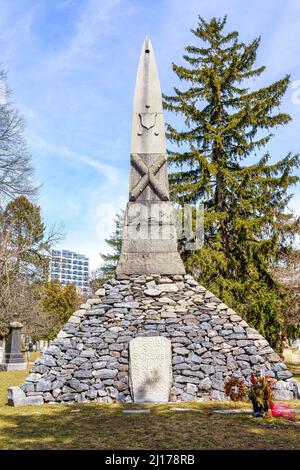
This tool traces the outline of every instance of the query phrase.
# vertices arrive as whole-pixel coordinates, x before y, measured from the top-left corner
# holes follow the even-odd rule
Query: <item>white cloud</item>
[[[86,155],[82,155],[72,151],[65,147],[62,147],[59,151],[60,155],[62,155],[72,159],[72,161],[76,160],[85,164],[97,170],[97,172],[104,176],[107,180],[107,184],[113,184],[117,187],[121,179],[122,171],[118,168],[111,165],[101,163],[101,162],[90,157]]]

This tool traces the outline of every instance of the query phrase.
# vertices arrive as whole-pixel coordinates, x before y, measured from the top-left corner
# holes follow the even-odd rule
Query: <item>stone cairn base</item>
[[[164,336],[170,339],[172,344],[173,380],[170,401],[175,402],[194,400],[224,399],[224,383],[232,376],[244,377],[248,386],[251,372],[260,376],[261,369],[277,380],[274,393],[275,399],[288,399],[299,398],[299,385],[292,380],[292,375],[280,358],[261,335],[213,294],[200,285],[189,275],[174,275],[169,277],[154,275],[150,276],[134,276],[111,280],[73,314],[43,355],[36,362],[26,380],[20,387],[10,387],[9,392],[9,404],[17,406],[24,404],[102,402],[110,403],[117,402],[132,403],[132,397],[129,382],[129,342],[137,336]]]

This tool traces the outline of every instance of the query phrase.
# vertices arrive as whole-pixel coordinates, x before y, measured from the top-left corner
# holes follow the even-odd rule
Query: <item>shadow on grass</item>
[[[166,412],[168,407],[152,407],[150,414],[123,414],[124,407],[120,405],[84,404],[71,406],[57,405],[37,407],[36,406],[15,408],[0,407],[0,449],[125,449],[279,449],[300,449],[300,422],[292,423],[281,420],[271,421],[256,419],[251,416],[231,415],[222,416],[213,414],[209,408],[198,406],[200,412]]]

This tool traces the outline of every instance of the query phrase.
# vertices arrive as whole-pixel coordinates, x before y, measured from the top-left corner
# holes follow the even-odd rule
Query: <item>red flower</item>
[[[256,384],[257,381],[253,373],[251,373],[250,378],[252,384]]]

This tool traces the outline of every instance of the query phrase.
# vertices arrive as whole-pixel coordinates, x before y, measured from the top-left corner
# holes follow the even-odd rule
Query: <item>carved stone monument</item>
[[[136,403],[167,403],[169,399],[172,382],[172,364],[171,341],[163,336],[155,336],[151,337],[139,337],[131,340],[129,344],[130,366],[130,381],[133,400]]]
[[[161,91],[154,53],[150,40],[146,38],[143,45],[139,62],[136,81],[133,109],[131,147],[130,186],[129,199],[125,214],[122,238],[122,247],[121,256],[117,268],[117,276],[136,274],[184,274],[185,270],[177,249],[177,238],[174,218],[169,196],[166,143]]]
[[[224,388],[226,381],[232,377],[243,377],[247,386],[251,385],[251,372],[258,376],[262,369],[277,381],[274,387],[274,399],[295,399],[300,397],[300,384],[292,379],[292,374],[265,339],[233,310],[184,271],[184,267],[178,252],[174,222],[169,197],[164,126],[160,88],[153,50],[150,42],[147,38],[143,45],[138,70],[134,102],[130,178],[130,192],[122,238],[122,251],[117,270],[117,278],[110,279],[70,317],[57,336],[34,365],[30,373],[20,387],[11,387],[8,392],[8,402],[14,406],[36,404],[99,402],[111,403],[154,402],[183,402],[195,400],[221,400],[225,398]]]

